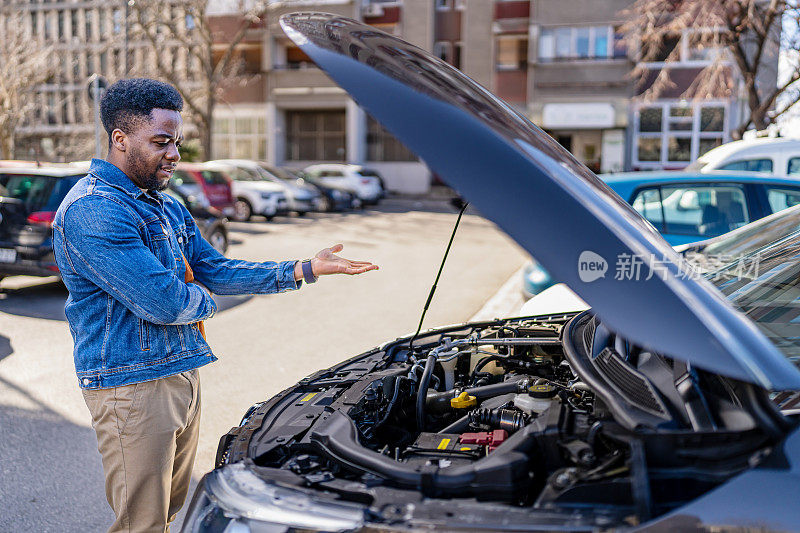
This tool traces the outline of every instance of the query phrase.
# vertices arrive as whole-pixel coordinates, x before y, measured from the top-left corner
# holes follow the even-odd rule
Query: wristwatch
[[[304,281],[309,284],[316,282],[318,278],[314,275],[310,258],[302,261],[301,265],[303,276]]]

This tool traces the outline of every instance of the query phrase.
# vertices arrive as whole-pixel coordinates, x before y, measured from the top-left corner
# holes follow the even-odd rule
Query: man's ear
[[[122,131],[122,130],[118,128],[111,131],[111,144],[117,151],[125,152],[127,148],[128,140],[127,134]]]

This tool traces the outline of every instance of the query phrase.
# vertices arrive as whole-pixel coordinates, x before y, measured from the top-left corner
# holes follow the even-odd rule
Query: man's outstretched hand
[[[343,249],[343,244],[337,244],[329,248],[326,248],[317,253],[311,260],[312,269],[315,276],[320,276],[334,274],[346,274],[350,275],[359,274],[372,270],[376,270],[380,267],[369,262],[348,260],[337,255],[335,255]],[[301,263],[299,261],[295,267],[295,279],[299,280],[303,279]]]

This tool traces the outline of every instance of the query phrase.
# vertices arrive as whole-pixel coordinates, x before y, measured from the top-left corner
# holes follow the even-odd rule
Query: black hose
[[[456,396],[458,392],[466,392],[469,396],[473,396],[479,401],[504,394],[519,392],[528,386],[520,382],[526,381],[524,378],[519,380],[512,380],[490,385],[465,389],[464,391],[459,391],[453,390],[435,393],[426,396],[426,400],[427,408],[436,413],[443,413],[451,410],[450,400]]]
[[[454,422],[444,428],[437,433],[443,434],[462,433],[469,428],[470,420],[469,415],[465,415],[460,418]]]
[[[481,369],[489,363],[493,361],[502,361],[508,358],[503,356],[497,355],[490,355],[479,360],[474,369],[469,380],[473,381],[476,376]]]
[[[416,411],[417,427],[419,431],[424,431],[425,423],[425,404],[428,387],[437,357],[434,355],[429,355],[426,361],[422,377],[419,383],[416,401]]]
[[[386,409],[384,416],[375,425],[375,427],[380,427],[386,422],[390,415],[397,401],[399,394],[401,383],[401,377],[397,376],[395,380],[393,395]]]

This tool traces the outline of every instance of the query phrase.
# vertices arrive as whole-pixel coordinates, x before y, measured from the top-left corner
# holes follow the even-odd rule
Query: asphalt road
[[[304,376],[415,329],[457,215],[442,201],[387,200],[379,207],[355,213],[276,218],[273,222],[230,224],[232,245],[227,256],[251,260],[302,259],[329,245],[344,243],[344,257],[374,261],[382,269],[355,277],[327,277],[296,292],[263,296],[218,297],[223,310],[205,325],[208,338],[220,361],[201,370],[203,405],[200,442],[193,483],[212,468],[218,438],[238,423],[246,408],[295,383]],[[0,287],[0,531],[104,532],[114,517],[105,501],[101,464],[89,416],[74,377],[71,339],[62,309],[67,292],[58,282],[21,277],[4,279]],[[424,326],[428,327],[466,321],[519,269],[526,257],[516,244],[479,215],[467,213],[464,217]]]

